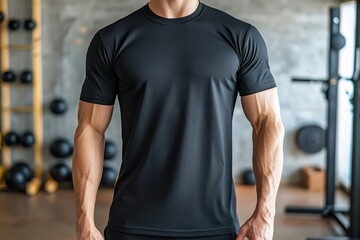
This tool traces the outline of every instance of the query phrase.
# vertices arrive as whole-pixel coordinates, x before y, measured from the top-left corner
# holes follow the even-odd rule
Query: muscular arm
[[[76,220],[77,236],[79,240],[98,239],[102,238],[101,233],[96,229],[94,221],[94,210],[97,192],[101,177],[102,176],[105,132],[111,120],[113,109],[113,105],[101,105],[80,101],[78,111],[78,125],[75,131],[74,138],[74,149],[72,165],[72,173],[76,204]]]
[[[252,137],[253,141],[253,166],[256,180],[257,200],[256,208],[252,217],[244,224],[245,226],[240,230],[239,239],[246,236],[250,239],[264,239],[268,240],[272,239],[273,231],[273,224],[275,213],[275,202],[278,189],[280,182],[283,164],[283,148],[284,128],[281,120],[278,96],[276,87],[268,90],[242,97],[241,101],[245,115],[251,124],[253,129]]]

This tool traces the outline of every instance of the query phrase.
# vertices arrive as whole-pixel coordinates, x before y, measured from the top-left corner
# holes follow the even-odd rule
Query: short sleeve
[[[80,100],[97,104],[112,105],[114,104],[116,98],[118,82],[116,75],[112,67],[111,60],[110,56],[106,50],[99,31],[94,35],[91,41],[87,51],[86,57],[85,70],[85,79],[82,86],[80,96]]]
[[[239,68],[237,72],[237,83],[238,89],[240,96],[244,96],[266,90],[277,86],[273,76],[270,70],[268,56],[267,48],[265,42],[263,38],[257,29],[254,26],[250,25],[246,33],[243,38],[242,42],[239,43],[240,47],[240,61]]]

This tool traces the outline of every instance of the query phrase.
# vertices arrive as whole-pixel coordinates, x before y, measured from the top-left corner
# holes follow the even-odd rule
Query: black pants
[[[237,234],[235,233],[225,234],[213,236],[201,237],[166,237],[152,236],[133,234],[125,233],[111,230],[107,226],[104,230],[104,232],[105,240],[235,240],[237,236]]]

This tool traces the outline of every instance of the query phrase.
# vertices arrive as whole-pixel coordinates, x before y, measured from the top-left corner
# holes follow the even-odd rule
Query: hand
[[[273,234],[274,228],[273,219],[269,218],[262,217],[261,215],[252,215],[244,224],[240,229],[238,234],[236,240],[241,240],[245,239],[245,237],[250,240],[272,240],[273,238]]]
[[[77,233],[77,239],[80,240],[105,240],[104,237],[100,231],[95,227],[90,227],[92,228],[81,228],[81,231],[79,227]]]

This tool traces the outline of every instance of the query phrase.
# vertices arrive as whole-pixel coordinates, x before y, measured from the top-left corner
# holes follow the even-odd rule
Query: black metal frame
[[[353,130],[353,139],[352,162],[352,185],[350,194],[351,198],[351,203],[350,220],[351,224],[348,231],[348,235],[351,237],[360,239],[360,0],[357,0],[356,15],[356,30],[355,51],[354,74],[353,80],[354,82],[354,107]]]
[[[336,139],[337,117],[338,85],[339,75],[338,77],[339,59],[339,50],[333,49],[332,47],[333,36],[339,33],[340,27],[339,25],[340,21],[340,8],[330,8],[330,41],[328,71],[329,79],[325,81],[324,80],[310,79],[293,79],[293,81],[307,81],[322,82],[326,88],[325,94],[327,101],[327,123],[326,146],[326,167],[327,165],[326,174],[325,199],[324,207],[319,208],[309,207],[286,207],[286,213],[322,214],[323,217],[333,217],[338,220],[341,226],[345,229],[347,228],[347,224],[342,221],[338,213],[346,213],[348,210],[335,210],[335,193],[336,183],[335,179],[336,161]]]
[[[352,181],[350,197],[351,197],[350,210],[335,209],[335,196],[336,182],[335,178],[336,162],[336,151],[337,105],[338,95],[337,97],[339,74],[338,76],[339,56],[339,50],[331,48],[334,35],[339,34],[340,12],[340,8],[330,8],[330,43],[328,72],[329,76],[329,80],[297,79],[293,79],[293,81],[308,81],[323,82],[327,89],[325,93],[328,103],[327,119],[326,154],[326,176],[325,199],[325,204],[323,208],[300,207],[286,207],[286,213],[320,214],[324,217],[331,217],[337,221],[351,239],[360,239],[360,146],[360,57],[360,0],[357,0],[356,35],[356,50],[355,71],[353,79],[354,83],[354,107],[352,157]],[[344,214],[349,214],[350,218],[349,221]],[[316,238],[318,240],[331,238]],[[310,240],[315,238],[307,238]]]

